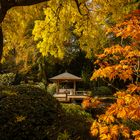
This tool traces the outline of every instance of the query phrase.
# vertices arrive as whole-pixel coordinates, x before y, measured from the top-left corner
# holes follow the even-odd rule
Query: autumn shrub
[[[140,53],[139,48],[140,36],[140,10],[136,10],[126,16],[124,22],[118,24],[114,27],[110,28],[108,32],[112,32],[118,37],[122,39],[121,43],[104,49],[104,53],[97,55],[97,60],[95,63],[99,65],[99,69],[94,71],[93,76],[92,74],[91,80],[97,80],[98,77],[106,79],[112,83],[113,80],[117,78],[118,79],[123,80],[125,84],[122,90],[117,89],[117,91],[114,95],[116,98],[116,102],[110,105],[107,109],[104,114],[100,115],[93,123],[91,127],[91,134],[100,140],[119,140],[117,139],[126,140],[140,140],[140,84],[140,80],[139,82],[140,74]],[[131,43],[127,44],[123,44],[123,40],[130,38],[131,38]]]

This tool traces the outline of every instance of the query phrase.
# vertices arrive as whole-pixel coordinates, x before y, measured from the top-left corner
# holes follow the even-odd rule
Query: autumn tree
[[[139,140],[140,138],[140,122],[139,124],[140,118],[140,79],[139,81],[140,75],[140,52],[139,48],[140,42],[140,10],[135,10],[130,14],[126,16],[124,22],[119,23],[114,27],[113,27],[107,31],[109,32],[113,32],[116,36],[116,37],[120,36],[123,40],[127,38],[131,38],[131,44],[127,45],[116,45],[109,47],[111,48],[106,48],[102,54],[97,55],[98,59],[95,63],[99,65],[100,67],[99,69],[94,72],[91,78],[91,80],[95,80],[99,77],[111,80],[116,79],[114,78],[119,78],[125,81],[129,79],[129,84],[122,90],[115,93],[116,98],[117,96],[117,102],[111,105],[103,115],[99,116],[98,120],[94,122],[91,128],[91,133],[99,139],[104,140],[112,140],[110,139],[116,140],[120,138],[123,139],[132,139]]]
[[[0,3],[0,61],[2,57],[3,47],[3,41],[2,26],[2,22],[8,10],[13,7],[18,6],[24,6],[36,4],[41,2],[48,1],[46,0],[17,0],[19,1],[15,0],[1,0]],[[80,12],[80,8],[79,8],[82,3],[85,3],[85,0],[79,1],[80,0],[75,0],[76,5],[79,12]]]
[[[32,63],[36,61],[38,52],[36,48],[36,44],[33,39],[32,34],[32,29],[34,25],[34,20],[38,19],[42,19],[44,16],[43,12],[43,8],[47,6],[45,3],[43,3],[41,4],[32,6],[28,6],[11,8],[7,13],[3,22],[3,26],[4,32],[3,30],[4,38],[4,48],[2,60],[2,63],[8,63],[10,58],[10,62],[17,63],[15,64],[20,67],[16,68],[19,70],[17,71],[28,71],[34,63]]]
[[[93,2],[87,2],[83,4],[80,5],[80,13],[78,7],[77,9],[77,4],[74,0],[70,1],[65,1],[61,2],[60,0],[53,0],[49,2],[48,1],[48,6],[44,11],[44,12],[46,16],[45,20],[38,20],[35,22],[35,26],[33,32],[34,38],[38,43],[37,47],[38,47],[41,53],[45,56],[49,54],[55,56],[53,57],[58,57],[62,59],[65,55],[66,49],[65,47],[74,42],[77,41],[81,49],[87,52],[87,57],[91,57],[94,51],[99,49],[100,46],[100,48],[104,45],[106,41],[105,34],[103,30],[104,29],[100,27],[103,25],[98,24],[97,20],[94,20],[95,17],[93,12],[92,7],[90,12],[90,7],[92,3]]]
[[[48,1],[46,0],[21,0],[15,1],[17,0],[1,0],[0,3],[0,61],[2,57],[3,47],[3,39],[2,26],[2,22],[8,10],[13,7],[18,6],[24,6],[36,4],[41,2]]]
[[[93,2],[94,1],[77,0],[73,0],[73,2],[69,1],[64,1],[59,3],[58,12],[60,11],[62,6],[59,6],[63,3],[68,3],[70,9],[70,5],[74,5],[71,3],[75,3],[74,9],[75,7],[80,14],[81,15],[85,15],[85,18],[81,20],[81,21],[88,17],[89,14],[92,14],[93,16],[93,12],[96,13],[94,17],[92,17],[92,19],[96,19],[96,23],[98,21],[103,21],[103,22],[107,21],[108,18],[106,17],[109,15],[115,15],[113,14],[117,11],[121,11],[120,9],[124,8],[123,9],[123,13],[125,13],[126,9],[128,12],[130,8],[126,8],[132,3],[136,3],[135,2],[134,0],[129,1],[125,1],[125,0],[117,2],[115,0],[113,3],[110,1],[101,1],[97,0]],[[1,24],[4,18],[6,13],[11,7],[18,6],[22,6],[36,4],[40,2],[46,1],[44,0],[23,0],[16,1],[10,0],[6,1],[8,0],[2,1],[4,0],[0,1],[0,24]],[[94,33],[94,38],[90,37],[92,38],[90,40],[97,38],[95,39],[97,40],[99,36],[99,35],[103,35],[100,39],[102,39],[96,42],[95,40],[96,45],[99,44],[98,46],[103,46],[100,44],[104,43],[105,38],[104,38],[104,34],[100,34],[102,33],[102,29],[100,32],[98,32],[98,35],[96,35],[97,33]],[[0,59],[1,59],[2,52],[3,46],[3,40],[2,31],[2,27],[0,26],[1,27],[0,32],[1,33],[0,40],[0,50],[1,48],[0,54],[1,52]],[[83,35],[84,33],[84,39],[86,39],[87,36],[85,36],[89,33],[90,29],[87,33],[87,30],[86,32],[80,31]],[[88,25],[90,23],[86,22],[84,23],[82,23],[83,28],[85,26],[89,28]],[[89,40],[85,43],[92,47],[92,41],[90,41]],[[53,7],[55,4],[54,0],[52,0],[51,6]],[[88,51],[86,52],[89,52],[93,50],[91,49],[87,49]],[[93,26],[97,25],[97,23],[95,24],[93,24]],[[76,24],[79,26],[81,26],[81,24]],[[83,38],[81,38],[81,42],[82,42]],[[98,23],[99,27],[98,30],[100,27],[100,25]],[[116,15],[118,16],[118,12]],[[87,48],[86,46],[83,48]],[[103,8],[106,7],[106,9]],[[102,14],[102,16],[99,15]],[[119,7],[121,6],[122,8]],[[117,10],[112,10],[115,9]],[[104,12],[104,17],[103,15]],[[95,30],[93,31],[95,32]],[[79,43],[81,44],[83,43]],[[58,4],[58,1],[57,2]],[[104,20],[105,19],[107,20]],[[84,46],[84,43],[83,44]]]

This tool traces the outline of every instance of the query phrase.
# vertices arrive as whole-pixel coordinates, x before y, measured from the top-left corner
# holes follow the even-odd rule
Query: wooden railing
[[[73,99],[83,99],[87,97],[87,95],[88,91],[76,91],[75,96],[74,94],[70,94],[70,92],[68,91],[64,91],[66,92],[60,92],[59,94],[55,94],[54,97],[58,99],[60,101],[65,101],[70,102],[72,98]]]

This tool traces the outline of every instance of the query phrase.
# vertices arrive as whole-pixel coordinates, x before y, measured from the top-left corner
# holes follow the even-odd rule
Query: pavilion
[[[57,83],[56,94],[65,93],[65,92],[69,92],[70,95],[75,95],[76,93],[76,82],[81,81],[82,81],[82,78],[74,75],[70,73],[68,73],[67,71],[63,73],[58,75],[51,78],[49,79],[52,81],[56,83]],[[71,89],[66,88],[65,90],[64,88],[62,89],[60,88],[60,84],[63,82],[72,82],[73,84],[73,88]]]

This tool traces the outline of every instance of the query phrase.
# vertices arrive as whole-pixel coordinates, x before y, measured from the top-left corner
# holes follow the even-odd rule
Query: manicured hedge
[[[18,86],[0,86],[0,140],[59,140],[63,140],[68,134],[68,140],[91,140],[93,139],[90,134],[90,126],[93,121],[91,117],[88,113],[84,112],[81,107],[73,105],[65,105],[61,106],[61,104],[54,98],[43,90],[39,88],[33,86],[25,85],[20,85]]]
[[[52,140],[52,136],[54,140],[57,139],[57,136],[59,132],[60,126],[60,121],[62,117],[62,110],[60,105],[51,95],[47,94],[42,90],[41,89],[30,86],[18,86],[14,87],[1,87],[0,90],[1,97],[0,102],[0,140],[11,140],[9,139],[16,140],[39,140],[48,139]]]
[[[81,106],[73,104],[62,104],[62,108],[65,112],[65,116],[66,117],[62,118],[64,123],[62,127],[65,128],[70,136],[70,139],[73,140],[93,140],[95,139],[91,136],[90,131],[91,124],[93,123],[93,118],[92,120],[91,114],[88,113],[84,111],[84,110]]]

